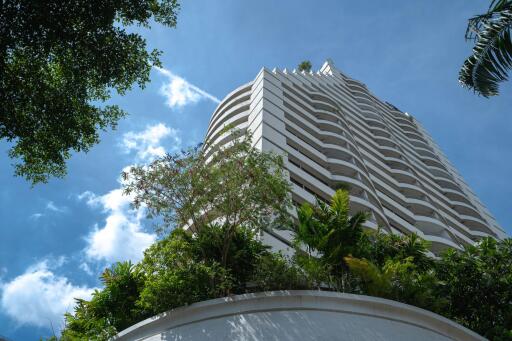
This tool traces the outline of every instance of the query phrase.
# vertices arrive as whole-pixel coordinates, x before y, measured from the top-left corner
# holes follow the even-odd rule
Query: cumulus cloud
[[[91,288],[84,286],[78,286],[71,283],[68,278],[61,276],[55,274],[53,270],[63,262],[64,257],[54,262],[46,260],[38,263],[28,268],[25,273],[1,285],[1,292],[0,305],[4,313],[21,325],[32,325],[49,328],[52,326],[59,329],[63,326],[63,314],[66,312],[71,312],[75,303],[75,298],[90,299],[92,291],[96,288]]]
[[[102,195],[97,195],[89,190],[78,195],[78,199],[86,202],[89,207],[102,210],[107,216],[104,223],[95,225],[93,229],[85,239],[87,243],[85,249],[86,261],[103,261],[109,263],[128,260],[136,262],[142,258],[144,250],[156,241],[156,234],[146,232],[143,225],[144,215],[144,208],[135,209],[130,206],[134,196],[124,195],[121,187]],[[163,139],[172,139],[171,151],[181,148],[181,140],[179,131],[160,123],[148,127],[144,130],[139,132],[130,132],[124,135],[121,145],[126,152],[136,152],[135,158],[140,161],[149,162],[165,154],[166,150],[161,143]],[[91,269],[86,267],[84,262],[83,270],[87,272]],[[128,171],[131,165],[127,165],[122,171]],[[121,178],[117,180],[121,185],[123,181]]]
[[[96,225],[93,230],[86,238],[87,244],[85,250],[87,257],[92,260],[105,261],[111,263],[119,261],[131,260],[135,262],[141,259],[143,255],[143,251],[156,240],[156,234],[145,232],[142,225],[142,221],[144,216],[143,209],[134,209],[129,206],[133,197],[124,195],[121,188],[113,190],[102,196],[97,196],[90,192],[85,192],[80,196],[87,200],[87,204],[92,207],[101,207],[104,212],[109,213],[102,228]]]
[[[171,149],[178,149],[181,145],[181,141],[180,132],[176,129],[169,127],[162,123],[159,123],[155,125],[149,126],[143,131],[137,133],[133,132],[129,132],[123,135],[121,146],[126,153],[135,152],[138,159],[142,161],[151,161],[158,157],[164,156],[166,149],[160,144],[163,139],[171,139],[172,146]]]
[[[218,98],[207,92],[190,83],[183,78],[173,73],[169,70],[164,68],[155,67],[156,70],[168,78],[168,82],[163,84],[160,89],[160,94],[166,98],[166,104],[171,108],[180,107],[197,102],[201,100],[206,99],[218,104],[220,101]]]

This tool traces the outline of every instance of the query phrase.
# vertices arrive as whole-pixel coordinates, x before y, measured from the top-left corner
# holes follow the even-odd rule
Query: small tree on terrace
[[[312,67],[312,63],[308,60],[304,60],[306,61],[302,61],[298,66],[298,71],[301,71],[310,72]]]
[[[162,221],[156,229],[162,233],[177,227],[189,226],[194,231],[207,227],[211,222],[216,222],[223,231],[222,266],[226,266],[229,248],[236,227],[244,227],[252,230],[289,226],[289,215],[287,211],[291,204],[289,193],[289,185],[283,170],[283,160],[278,154],[262,152],[253,147],[250,134],[244,134],[239,131],[233,131],[234,140],[222,146],[214,145],[193,148],[177,154],[164,156],[147,166],[137,166],[122,175],[126,181],[125,192],[134,194],[134,203],[136,207],[146,205],[149,217],[160,217]]]

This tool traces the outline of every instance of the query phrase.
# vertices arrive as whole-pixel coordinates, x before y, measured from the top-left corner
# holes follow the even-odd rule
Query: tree
[[[120,263],[105,271],[101,278],[105,288],[96,291],[90,301],[78,300],[75,313],[66,315],[66,325],[61,340],[106,340],[128,326],[147,317],[196,302],[228,295],[271,290],[314,289],[331,290],[378,296],[410,304],[439,313],[493,340],[510,340],[512,334],[512,238],[501,241],[487,238],[463,251],[447,250],[438,260],[428,257],[428,244],[415,235],[401,236],[363,230],[364,212],[349,217],[349,195],[346,189],[336,191],[330,205],[321,202],[314,207],[305,203],[299,210],[299,226],[297,230],[297,254],[291,260],[278,253],[273,253],[258,239],[257,230],[243,225],[234,226],[226,257],[224,256],[226,225],[215,221],[191,232],[177,228],[150,247],[139,264]]]
[[[207,145],[158,159],[147,166],[138,166],[123,174],[125,181],[125,193],[133,193],[135,207],[145,205],[150,217],[158,217],[163,223],[159,225],[158,230],[164,232],[177,227],[188,227],[193,231],[197,231],[215,222],[223,232],[221,264],[224,268],[229,263],[228,254],[236,228],[241,227],[254,231],[275,227],[288,228],[290,223],[288,209],[291,205],[289,190],[290,186],[285,176],[282,159],[279,155],[262,152],[252,146],[251,135],[233,131],[234,140],[223,146],[213,146]]]
[[[15,174],[24,177],[33,183],[46,182],[51,176],[62,177],[66,172],[66,161],[73,151],[87,151],[99,141],[99,130],[114,128],[125,112],[115,105],[102,105],[109,97],[112,89],[123,95],[135,82],[142,88],[148,81],[152,65],[161,65],[159,59],[160,51],[146,51],[146,42],[140,34],[128,32],[126,28],[132,24],[148,28],[151,20],[174,28],[179,5],[176,0],[138,0],[134,1],[98,0],[85,1],[81,0],[57,1],[4,0],[0,13],[0,139],[4,139],[13,144],[8,155],[15,160]]]
[[[367,213],[359,212],[350,217],[349,212],[349,193],[347,189],[338,189],[333,196],[330,205],[318,200],[315,208],[308,203],[304,203],[297,211],[299,222],[296,232],[295,241],[297,245],[298,261],[304,265],[308,264],[308,268],[315,269],[320,275],[322,267],[333,277],[330,285],[334,285],[336,289],[346,291],[346,276],[348,268],[343,258],[349,255],[360,257],[366,255],[367,237],[362,227],[367,218]],[[301,249],[302,245],[308,249],[309,254],[305,258]],[[310,258],[313,251],[317,257]],[[320,262],[315,267],[316,258]]]
[[[137,304],[142,310],[148,312],[152,315],[195,302],[225,296],[233,289],[236,275],[220,265],[220,258],[211,258],[205,257],[198,244],[202,244],[201,239],[191,235],[181,229],[176,229],[167,237],[153,245],[145,251],[144,257],[140,264],[141,271],[147,276]],[[216,244],[215,240],[216,238],[211,243]]]
[[[213,225],[192,234],[180,229],[176,229],[146,250],[142,261],[134,266],[130,263],[119,263],[104,272],[102,278],[105,288],[96,291],[90,301],[78,300],[74,314],[66,314],[66,324],[61,340],[107,340],[125,328],[147,317],[196,302],[214,298],[254,291],[284,289],[305,289],[309,288],[300,269],[290,264],[283,256],[269,252],[268,248],[248,229],[241,227],[236,228],[229,252],[230,263],[225,267],[221,266],[223,239],[224,234],[220,225]]]
[[[306,60],[302,62],[298,65],[298,71],[301,72],[301,71],[310,72],[312,67],[312,65],[310,61],[308,60]]]
[[[481,240],[477,245],[467,246],[462,253],[452,249],[443,254],[437,266],[437,276],[445,284],[441,288],[439,295],[446,298],[448,303],[441,313],[447,317],[458,322],[490,339],[497,340],[512,340],[512,239],[497,241],[489,237]]]
[[[115,263],[111,268],[107,268],[100,277],[103,284],[104,288],[100,290],[95,290],[90,301],[78,299],[74,314],[65,314],[66,326],[62,334],[62,340],[75,340],[79,339],[96,340],[105,340],[113,337],[116,333],[149,316],[137,307],[136,303],[142,290],[145,279],[144,274],[135,266],[130,262]]]
[[[427,253],[431,244],[420,238],[417,234],[413,233],[407,236],[390,233],[383,233],[380,229],[369,235],[370,242],[367,246],[368,250],[367,258],[376,265],[380,267],[384,266],[389,259],[400,262],[408,260],[421,271],[426,271],[433,268],[434,264],[434,259]]]
[[[470,19],[468,25],[466,33],[466,40],[471,40],[475,42],[472,55],[466,59],[459,73],[459,80],[463,86],[473,89],[477,93],[487,97],[499,94],[499,83],[507,80],[509,71],[512,67],[512,0],[493,0],[486,14],[476,16]]]
[[[438,296],[438,281],[434,266],[435,260],[429,256],[428,252],[430,244],[420,238],[415,234],[406,235],[386,234],[379,230],[369,234],[369,243],[365,245],[367,258],[356,258],[351,256],[345,257],[345,261],[348,265],[350,271],[359,281],[358,289],[360,293],[392,299],[434,311],[438,311],[445,304],[445,300],[442,296]]]

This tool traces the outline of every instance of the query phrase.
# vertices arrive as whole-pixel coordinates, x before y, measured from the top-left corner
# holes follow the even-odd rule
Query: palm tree
[[[362,247],[367,239],[362,227],[369,215],[365,212],[359,212],[350,217],[349,212],[349,192],[345,189],[340,189],[335,192],[329,205],[318,199],[317,204],[314,208],[307,203],[303,204],[298,210],[299,224],[296,231],[296,241],[319,254],[321,260],[335,272],[343,271],[346,266],[344,262],[344,257],[350,255],[357,257],[362,257],[361,253]]]
[[[472,89],[477,93],[487,97],[493,96],[499,94],[499,83],[508,79],[508,72],[512,67],[512,41],[511,37],[512,23],[512,0],[493,0],[487,13],[473,17],[469,21],[466,33],[466,40],[471,40],[475,42],[473,53],[464,63],[459,73],[459,80],[463,86]]]

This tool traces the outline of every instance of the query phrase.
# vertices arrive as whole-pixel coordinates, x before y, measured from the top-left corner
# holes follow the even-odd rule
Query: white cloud
[[[53,325],[54,328],[59,329],[63,326],[63,316],[65,312],[72,312],[75,302],[75,298],[90,299],[93,289],[85,286],[77,286],[71,283],[66,277],[57,275],[52,271],[52,267],[58,267],[64,260],[64,258],[60,258],[53,262],[46,260],[29,267],[25,273],[1,285],[1,292],[0,305],[3,312],[15,321],[23,325],[27,324],[49,328]]]
[[[52,211],[58,213],[63,213],[67,211],[67,207],[64,206],[60,207],[56,205],[55,205],[53,201],[49,201],[46,206],[46,210]]]
[[[41,218],[47,216],[48,216],[48,211],[55,213],[64,213],[68,212],[68,208],[65,206],[60,206],[56,205],[53,201],[48,201],[44,209],[45,213],[37,212],[30,215],[29,218],[30,220],[37,221]]]
[[[45,215],[41,213],[35,213],[31,215],[30,214],[29,219],[33,220],[37,220]]]
[[[141,259],[143,255],[143,251],[157,239],[155,234],[145,232],[142,225],[142,220],[144,216],[143,209],[134,209],[129,206],[133,197],[124,195],[121,188],[113,190],[102,196],[96,196],[92,193],[84,192],[81,196],[87,199],[87,203],[92,207],[100,206],[108,215],[104,225],[100,228],[96,225],[93,231],[86,237],[87,245],[85,249],[85,253],[89,259],[101,261],[102,260],[112,263],[118,261],[131,260],[135,262]]]
[[[85,262],[82,262],[79,267],[86,273],[90,276],[94,275],[93,274],[93,272],[89,265]]]
[[[134,196],[123,194],[123,188],[117,188],[103,195],[97,195],[90,191],[86,191],[77,196],[79,200],[84,200],[90,208],[101,209],[107,216],[101,227],[97,224],[85,239],[87,244],[84,250],[88,261],[104,261],[108,263],[129,260],[137,263],[143,256],[143,251],[156,241],[156,234],[146,232],[143,226],[144,208],[134,209],[130,206]],[[171,151],[181,148],[181,139],[178,131],[160,123],[149,127],[140,132],[130,132],[125,134],[121,144],[126,152],[136,151],[135,160],[149,162],[160,156],[164,155],[166,151],[160,142],[165,138],[173,140]],[[132,165],[127,165],[122,171],[128,171]],[[124,180],[119,177],[118,182],[123,185]],[[82,269],[88,273],[87,269],[83,266]]]
[[[98,204],[96,200],[97,198],[97,197],[93,192],[89,191],[85,191],[77,196],[78,200],[83,201],[81,200],[86,200],[87,205],[91,207],[93,207],[97,205]]]
[[[195,103],[203,99],[207,99],[216,103],[220,103],[220,99],[190,83],[183,78],[174,74],[170,70],[163,68],[155,67],[155,69],[168,78],[168,82],[163,84],[160,89],[160,94],[166,98],[166,103],[170,108],[181,107],[191,103]]]
[[[181,147],[181,139],[179,130],[169,127],[162,123],[157,124],[152,126],[148,126],[144,131],[136,133],[132,132],[124,133],[121,145],[124,151],[129,153],[135,150],[137,159],[148,162],[164,155],[166,151],[164,147],[161,144],[161,140],[166,139],[172,139],[172,145],[171,149],[174,150]]]

